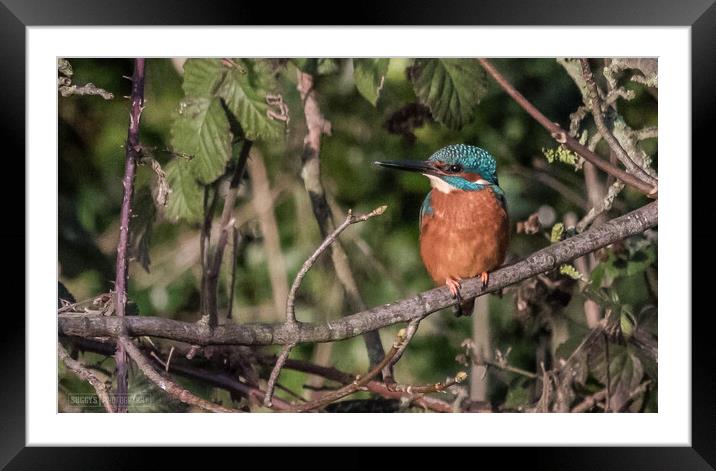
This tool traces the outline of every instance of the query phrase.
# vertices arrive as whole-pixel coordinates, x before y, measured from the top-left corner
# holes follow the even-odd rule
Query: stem
[[[121,319],[125,317],[127,298],[128,260],[129,225],[132,212],[131,206],[137,162],[141,149],[139,138],[139,127],[141,115],[144,107],[144,82],[145,60],[137,57],[134,64],[134,71],[132,79],[131,104],[130,118],[127,141],[125,147],[125,168],[123,182],[124,191],[120,217],[120,231],[117,251],[115,288],[116,298],[115,304],[117,317]],[[128,392],[128,379],[127,354],[122,344],[118,343],[116,355],[117,375],[117,385],[116,394],[118,399],[116,407],[117,412],[127,412],[127,405],[125,400]]]
[[[227,244],[229,232],[236,229],[236,224],[235,220],[232,216],[237,197],[239,186],[244,174],[252,145],[252,141],[245,140],[231,180],[229,190],[225,196],[220,223],[219,236],[217,244],[206,274],[206,289],[207,307],[210,325],[214,326],[218,325],[218,280],[222,261],[225,248]],[[210,215],[208,218],[210,228]],[[228,295],[233,297],[233,292]]]

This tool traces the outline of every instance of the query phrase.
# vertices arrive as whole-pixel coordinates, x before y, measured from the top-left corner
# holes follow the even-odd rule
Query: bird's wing
[[[422,204],[420,210],[419,225],[422,229],[423,217],[426,215],[431,215],[433,211],[431,203],[431,199],[432,189],[426,196]]]

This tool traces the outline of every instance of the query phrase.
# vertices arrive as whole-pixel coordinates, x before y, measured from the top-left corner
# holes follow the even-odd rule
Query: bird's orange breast
[[[427,270],[436,284],[443,284],[449,278],[463,279],[473,277],[485,272],[491,271],[503,264],[509,240],[509,223],[507,213],[490,188],[477,191],[469,191],[455,190],[447,194],[433,189],[431,196],[431,212],[422,217],[420,232],[420,253]]]

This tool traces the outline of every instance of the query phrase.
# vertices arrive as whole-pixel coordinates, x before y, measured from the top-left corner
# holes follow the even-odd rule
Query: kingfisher
[[[376,161],[377,166],[422,173],[429,179],[432,187],[420,207],[420,255],[429,274],[437,285],[447,285],[452,295],[457,301],[455,316],[471,315],[475,299],[463,301],[460,294],[461,280],[480,276],[483,287],[487,285],[490,272],[499,267],[504,261],[509,240],[509,223],[505,193],[499,185],[496,173],[496,160],[490,153],[479,147],[462,144],[443,147],[425,161]]]

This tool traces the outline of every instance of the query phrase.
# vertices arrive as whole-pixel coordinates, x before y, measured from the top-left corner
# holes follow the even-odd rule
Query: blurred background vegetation
[[[386,303],[433,288],[418,254],[418,210],[430,184],[422,175],[385,171],[371,164],[375,160],[424,159],[448,144],[463,143],[480,146],[496,156],[500,184],[506,193],[512,229],[508,263],[549,244],[553,224],[582,218],[589,208],[583,172],[568,163],[547,160],[544,150],[555,149],[555,141],[491,80],[483,80],[484,95],[466,125],[454,130],[435,120],[419,101],[409,74],[410,58],[391,59],[376,107],[355,88],[353,63],[348,59],[316,61],[315,82],[323,115],[332,123],[332,135],[323,137],[320,159],[323,183],[338,221],[348,208],[361,213],[387,203],[385,215],[351,227],[342,236],[361,293],[368,307]],[[59,97],[59,279],[78,301],[112,290],[128,120],[130,86],[133,63],[131,59],[69,59],[74,70],[73,83],[91,83],[114,94],[109,101],[97,96]],[[233,319],[220,322],[280,322],[284,308],[276,294],[285,293],[303,262],[322,240],[300,174],[305,125],[302,103],[296,87],[296,61],[269,60],[289,114],[285,138],[255,141],[249,169],[240,189],[237,210],[241,241],[236,259],[236,289],[228,289],[233,249],[230,243],[224,261],[219,296],[221,315],[233,296]],[[584,308],[585,296],[569,277],[557,274],[550,277],[566,287],[558,301],[537,296],[518,310],[518,288],[505,289],[501,296],[487,295],[489,322],[481,324],[491,344],[485,355],[509,351],[508,364],[541,375],[540,360],[555,364],[574,350],[588,332]],[[135,239],[134,261],[130,263],[129,297],[139,315],[195,321],[200,318],[199,222],[173,219],[160,212],[141,243]],[[611,277],[608,282],[600,281],[614,305],[626,308],[629,320],[656,332],[656,254],[655,237],[642,237],[600,254],[599,275]],[[464,369],[464,340],[473,338],[474,318],[455,318],[448,309],[426,319],[395,370],[402,383],[433,383]],[[171,131],[182,103],[182,60],[147,59],[145,105],[141,123],[141,143],[164,168],[179,157],[172,146]],[[553,59],[495,59],[493,63],[544,115],[568,128],[571,114],[582,104],[581,93],[561,64]],[[309,273],[298,295],[297,316],[303,322],[317,322],[347,314],[347,307],[328,255]],[[536,382],[516,373],[490,368],[485,378],[472,378],[472,387],[482,380],[482,393],[472,392],[475,400],[489,401],[500,410],[523,410],[540,395]],[[305,344],[293,350],[292,357],[333,366],[352,375],[366,371],[369,362],[361,337],[331,344]],[[635,93],[634,100],[618,100],[619,113],[633,130],[657,125],[657,97],[646,85],[622,79],[625,88]],[[140,218],[142,205],[152,208],[153,173],[148,166],[139,166],[134,203]],[[60,410],[74,410],[62,395],[92,390],[60,365]],[[312,394],[302,386],[316,380],[306,374],[284,369],[280,385],[308,397]],[[614,215],[626,213],[647,201],[638,192],[626,187],[610,213]],[[656,411],[656,374],[642,358],[642,365],[653,385],[632,411]],[[182,378],[181,383],[200,395],[229,404],[231,397],[220,390]],[[515,233],[515,225],[537,212],[542,228],[535,234]],[[97,354],[81,353],[84,361],[112,374],[113,360]],[[586,394],[602,388],[596,371],[583,387]],[[390,345],[400,325],[380,331],[384,346]],[[642,140],[641,148],[656,160],[656,139]],[[262,214],[259,198],[270,202],[270,215]],[[608,148],[601,142],[596,151],[608,157]],[[175,403],[152,410],[179,410]],[[135,388],[148,386],[132,375]],[[583,126],[593,132],[594,124],[587,119]],[[277,396],[292,399],[281,389]]]

